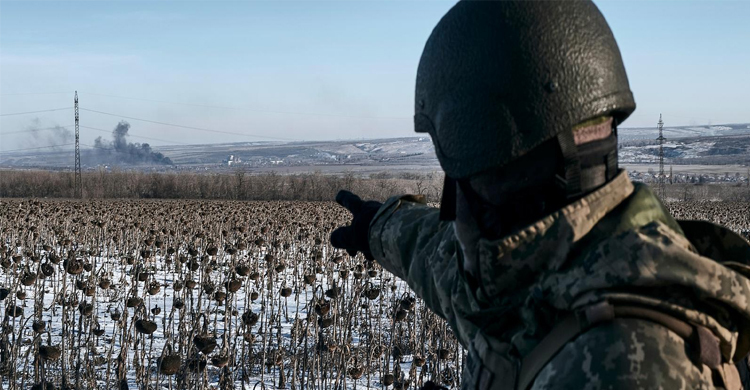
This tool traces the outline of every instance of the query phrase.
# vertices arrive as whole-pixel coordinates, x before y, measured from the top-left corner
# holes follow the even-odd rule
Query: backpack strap
[[[572,313],[550,331],[531,352],[522,358],[516,386],[516,390],[527,390],[535,379],[537,375],[563,346],[586,330],[595,323],[609,321],[614,318],[614,308],[605,300]]]
[[[701,362],[716,372],[722,379],[727,389],[741,389],[738,371],[732,363],[723,363],[719,345],[719,339],[709,330],[703,326],[693,325],[669,315],[646,307],[630,306],[614,306],[607,301],[603,301],[575,311],[551,330],[530,353],[523,357],[516,385],[516,390],[527,390],[534,381],[537,375],[546,365],[567,343],[594,326],[618,318],[635,318],[647,320],[661,325],[672,331],[691,344]]]

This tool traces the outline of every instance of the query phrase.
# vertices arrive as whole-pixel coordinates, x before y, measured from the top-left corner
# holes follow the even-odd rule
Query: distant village
[[[282,143],[233,144],[163,146],[160,151],[166,158],[157,163],[151,160],[134,162],[115,157],[120,154],[102,153],[97,150],[88,150],[82,153],[81,164],[84,171],[192,172],[210,174],[228,174],[243,171],[247,173],[273,171],[283,174],[320,171],[333,175],[345,172],[387,172],[394,175],[419,173],[432,174],[441,171],[429,138],[410,138],[368,140],[359,142],[345,141]],[[700,139],[693,142],[681,141],[681,155],[675,155],[675,148],[664,146],[665,171],[663,177],[667,183],[747,185],[749,186],[750,167],[742,168],[750,162],[746,156],[750,155],[750,134],[748,134],[747,149],[736,153],[725,144],[744,147],[744,138]],[[628,145],[619,149],[620,165],[627,167],[631,180],[646,183],[659,182],[658,149],[651,143],[645,145],[639,141],[629,141]],[[0,159],[0,169],[25,169],[72,170],[71,151],[61,150],[47,153],[32,152],[7,155]],[[678,164],[689,162],[696,165]]]
[[[745,184],[749,185],[748,177],[750,173],[743,175],[738,172],[732,173],[708,173],[704,174],[686,173],[675,173],[665,172],[665,177],[666,183],[673,184],[685,183],[696,184],[723,183]],[[659,181],[658,165],[653,168],[645,172],[634,170],[628,172],[630,179],[634,181],[649,183],[654,183]]]
[[[236,168],[240,166],[251,168],[278,167],[289,166],[287,167],[310,166],[333,165],[377,165],[381,164],[386,165],[407,163],[408,164],[413,163],[419,165],[434,166],[436,170],[440,168],[434,155],[427,155],[424,153],[407,153],[403,152],[396,154],[343,154],[339,155],[323,152],[319,152],[312,155],[298,155],[282,157],[272,156],[252,156],[241,158],[236,155],[229,155],[221,161],[221,165],[226,168]]]

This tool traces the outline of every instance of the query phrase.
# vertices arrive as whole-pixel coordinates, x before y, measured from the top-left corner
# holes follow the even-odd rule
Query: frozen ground
[[[384,375],[393,375],[391,387],[412,388],[426,380],[437,378],[455,386],[463,355],[445,325],[416,300],[405,312],[403,320],[394,319],[410,293],[407,286],[379,268],[339,253],[320,240],[342,215],[326,203],[296,203],[291,211],[323,217],[327,227],[317,232],[310,230],[317,222],[278,218],[277,229],[262,233],[260,228],[241,233],[226,226],[254,223],[264,226],[272,218],[282,216],[283,202],[233,203],[257,214],[225,214],[233,223],[222,222],[221,213],[201,215],[201,202],[104,202],[78,214],[89,218],[57,219],[29,218],[29,205],[21,201],[0,201],[1,220],[14,224],[2,226],[0,285],[11,293],[1,302],[5,332],[0,352],[7,353],[1,383],[3,388],[27,388],[45,378],[59,387],[64,373],[69,384],[82,388],[116,388],[121,377],[129,388],[300,388],[331,389],[384,387]],[[174,376],[158,374],[159,360],[168,345],[182,360],[180,371]],[[208,321],[205,328],[217,343],[214,352],[197,353],[195,337],[204,333],[204,316]],[[92,268],[75,275],[65,272],[64,260],[55,265],[53,258],[67,259],[69,254]],[[63,358],[53,361],[38,359],[40,346],[59,346]],[[157,324],[151,335],[138,333],[135,321],[147,319]],[[30,273],[40,274],[42,264],[51,265],[55,273],[45,278],[28,279]],[[198,223],[184,221],[185,235],[172,218],[193,215]],[[141,210],[143,216],[116,223],[121,214]],[[76,208],[77,202],[53,201],[41,205]],[[219,225],[205,225],[205,238],[198,238],[200,221],[215,220]],[[240,280],[243,286],[234,294],[227,290],[227,281]],[[205,370],[191,373],[190,360],[206,362]],[[46,324],[46,332],[37,335],[31,326],[36,320]],[[250,327],[242,320],[245,313],[257,314],[257,322]],[[166,222],[176,230],[175,235],[165,234],[157,227]],[[133,309],[126,307],[127,300],[137,296],[144,302]],[[246,277],[238,275],[237,265],[247,265],[253,273]],[[331,311],[322,315],[312,308],[328,303]],[[12,317],[8,308],[20,306],[24,315]],[[215,367],[225,355],[230,362],[223,368]],[[85,302],[92,305],[92,313],[83,317]],[[143,220],[144,230],[131,226],[136,219]],[[222,303],[217,301],[216,292],[228,293]],[[103,279],[113,284],[107,289],[99,287]],[[110,222],[98,226],[108,211]],[[376,288],[379,293],[371,299],[365,296]],[[63,237],[79,237],[65,245]],[[184,285],[191,280],[197,283],[192,289]],[[415,365],[415,356],[425,360]],[[177,300],[185,304],[179,310]]]

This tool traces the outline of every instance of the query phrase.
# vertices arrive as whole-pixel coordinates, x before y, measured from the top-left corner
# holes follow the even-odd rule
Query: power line
[[[55,148],[59,147],[66,146],[74,145],[74,143],[66,143],[68,144],[48,145],[50,146],[38,147],[28,148],[0,151],[0,153],[6,153],[22,151],[33,150],[46,149],[51,148]]]
[[[702,122],[706,123],[706,125],[701,125],[699,124],[693,125],[673,126],[674,127],[680,127],[703,126],[710,126],[712,121],[710,118],[706,118],[698,117],[692,115],[688,115],[685,113],[676,113],[677,115],[666,113],[665,116],[668,120],[670,117],[692,121],[700,120]]]
[[[21,151],[34,150],[54,148],[65,146],[70,146],[76,143],[66,143],[68,144],[51,145],[42,147],[28,148],[0,151],[0,154],[5,153],[16,152]],[[80,145],[92,148],[93,149],[98,149],[115,151],[119,153],[127,153],[114,148],[91,145],[80,143]]]
[[[79,125],[79,103],[78,94],[75,90],[74,101],[75,132],[75,185],[74,190],[76,198],[82,198],[82,187],[81,164],[80,160]]]
[[[117,151],[117,149],[108,147],[104,147],[100,146],[85,144],[81,143],[80,145],[92,148],[92,149],[96,149],[109,150]]]
[[[5,135],[24,133],[34,132],[37,131],[41,131],[52,130],[60,128],[66,128],[74,125],[67,125],[65,126],[59,126],[44,128],[32,128],[24,130],[9,132],[0,132],[0,136]]]
[[[662,201],[666,201],[665,184],[664,159],[664,153],[663,144],[666,139],[663,135],[663,122],[661,113],[659,119],[657,126],[659,133],[659,137],[657,138],[659,147],[659,179],[658,184],[659,196]]]
[[[207,105],[157,100],[142,98],[118,96],[114,95],[91,93],[86,94],[97,96],[140,101],[197,107],[210,108],[233,110],[240,110],[250,112],[286,115],[318,116],[329,117],[335,117],[361,119],[412,119],[411,117],[403,116],[360,116],[340,114],[320,113],[302,112],[256,109],[245,107],[237,107],[223,106]]]
[[[64,94],[68,94],[74,91],[67,91],[65,92],[48,92],[28,93],[6,93],[0,94],[0,96],[12,96],[31,95],[43,95]]]
[[[38,113],[56,111],[71,109],[74,107],[66,107],[64,108],[59,108],[46,110],[32,111],[24,112],[12,113],[0,114],[0,116],[10,116],[28,114]]]
[[[92,93],[88,92],[89,95],[139,101],[196,107],[210,108],[232,110],[240,110],[250,112],[284,115],[318,116],[327,117],[334,117],[360,119],[411,119],[411,116],[363,116],[340,114],[324,113],[302,112],[275,110],[267,110],[244,107],[221,106],[190,103],[168,101],[134,97],[130,97],[107,94]],[[16,93],[0,94],[0,96],[44,95],[65,94],[74,92],[72,90],[67,92],[51,92],[29,93]]]
[[[6,135],[26,133],[30,133],[38,131],[42,131],[53,130],[61,128],[66,128],[74,126],[72,125],[66,125],[64,126],[57,126],[45,128],[32,128],[24,130],[15,131],[9,132],[0,132],[0,136]],[[163,142],[173,144],[190,145],[187,143],[171,140],[167,140],[163,139],[144,136],[136,134],[128,133],[127,136],[129,137],[146,139],[150,140]],[[101,132],[112,134],[112,131],[88,126],[80,125],[79,127]]]
[[[94,149],[104,150],[113,151],[117,153],[128,154],[130,154],[128,152],[116,149],[117,148],[110,147],[106,147],[93,145],[85,144],[81,143],[80,145],[88,147]]]
[[[202,128],[162,122],[139,118],[93,110],[82,108],[79,109],[83,111],[91,112],[111,116],[146,122],[168,126],[176,127],[208,132],[235,135],[247,137],[253,137],[289,141],[298,141],[294,139],[279,137],[266,136],[225,131]]]
[[[129,132],[125,135],[128,137],[140,138],[168,143],[170,143],[188,145],[188,143],[184,143],[176,141],[167,140],[156,138],[132,134]],[[84,128],[97,131],[108,133],[112,133],[112,131],[107,130],[88,126],[80,125],[81,128]]]
[[[4,151],[0,151],[0,154],[5,153],[16,152],[21,151],[34,150],[54,148],[65,146],[70,146],[76,143],[66,143],[68,144],[51,145],[42,147],[28,148],[8,150]],[[91,145],[80,143],[80,145],[92,148],[93,149],[111,150],[120,153],[128,153],[113,148]]]
[[[113,152],[128,154],[128,152],[116,149],[117,148],[100,146],[85,144],[81,143],[80,145],[88,147],[94,149],[106,150],[111,151],[115,151]]]
[[[105,94],[91,93],[86,94],[97,96],[121,99],[141,101],[168,104],[189,106],[196,107],[213,108],[233,110],[238,110],[243,108],[235,107],[207,105],[205,105],[188,103],[174,102],[142,98],[128,97],[112,95]]]

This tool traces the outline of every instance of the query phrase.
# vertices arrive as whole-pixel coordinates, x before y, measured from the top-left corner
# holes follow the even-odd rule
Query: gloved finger
[[[345,190],[340,190],[336,196],[336,201],[341,205],[349,210],[353,214],[357,213],[361,208],[364,203],[360,197],[353,193],[349,191]]]
[[[331,234],[330,239],[332,245],[337,248],[343,249],[354,248],[354,231],[353,227],[349,226],[339,227]]]

